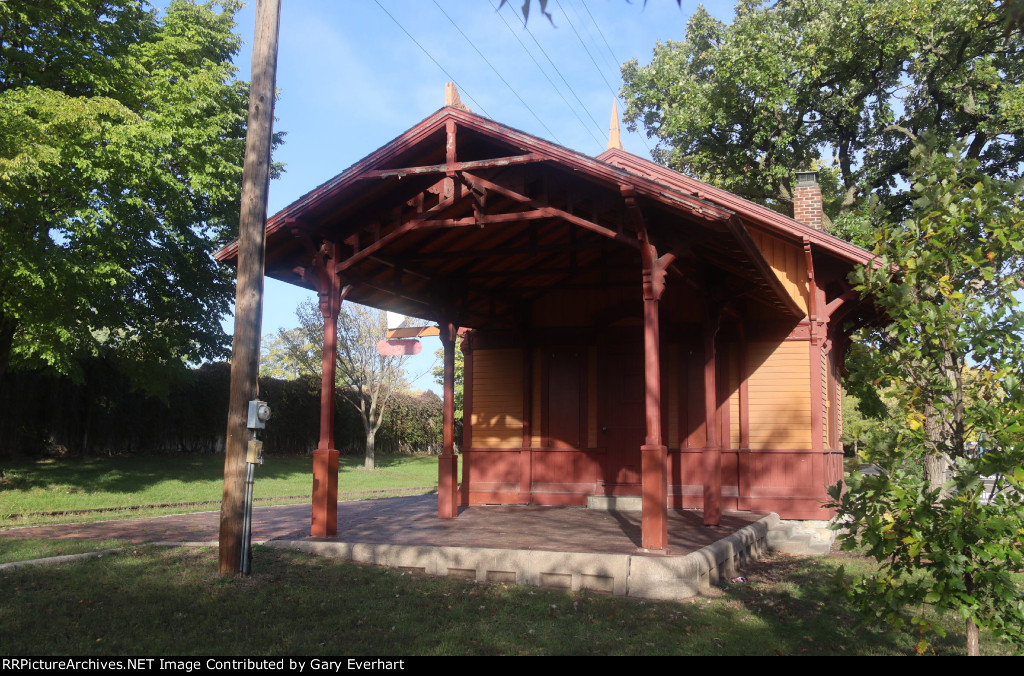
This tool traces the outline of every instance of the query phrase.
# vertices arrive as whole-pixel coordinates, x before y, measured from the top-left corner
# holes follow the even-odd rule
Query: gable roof
[[[745,220],[758,223],[777,234],[797,242],[807,239],[821,250],[854,264],[869,264],[876,258],[871,252],[756,203],[620,149],[610,149],[597,156],[597,159],[632,173],[650,178],[666,185],[729,209]]]
[[[675,251],[723,272],[735,293],[744,293],[791,316],[803,316],[753,242],[747,227],[751,225],[799,242],[806,238],[823,251],[853,265],[869,261],[872,254],[765,208],[615,148],[593,158],[458,108],[446,106],[268,219],[266,275],[313,288],[307,272],[312,251],[322,241],[334,242],[341,251],[338,266],[343,278],[352,285],[351,300],[432,320],[458,313],[463,326],[501,325],[501,318],[546,290],[566,284],[638,284],[639,228],[647,228],[660,253]],[[237,256],[237,242],[216,253],[219,260],[232,262]]]

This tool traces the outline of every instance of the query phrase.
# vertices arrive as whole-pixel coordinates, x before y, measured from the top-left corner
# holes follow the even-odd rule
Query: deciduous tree
[[[366,443],[365,468],[373,470],[376,434],[384,419],[384,414],[393,396],[407,388],[403,367],[405,357],[379,355],[376,344],[386,336],[387,324],[385,312],[346,301],[342,306],[338,319],[338,337],[337,378],[343,397],[358,413],[364,429]],[[301,326],[291,331],[281,330],[277,336],[287,347],[292,363],[301,365],[306,372],[319,376],[321,370],[324,320],[317,304],[311,300],[299,305],[296,312]]]
[[[232,60],[240,45],[232,30],[237,0],[201,4],[173,0],[162,16],[139,0],[12,0],[0,3],[0,376],[10,363],[75,374],[79,357],[101,351],[118,356],[142,382],[161,368],[225,355],[228,342],[219,322],[231,307],[231,274],[213,261],[210,253],[229,240],[237,226],[240,176],[246,123],[247,85],[234,80]]]
[[[625,118],[631,129],[642,126],[659,141],[654,158],[671,167],[787,213],[790,208],[792,171],[818,168],[829,216],[853,211],[874,193],[894,212],[906,209],[905,188],[910,172],[911,139],[892,130],[897,126],[918,135],[927,130],[945,145],[966,137],[965,155],[990,176],[1007,179],[1019,177],[1024,157],[1024,68],[1024,34],[1005,31],[1008,8],[986,0],[751,0],[737,3],[735,20],[727,26],[700,7],[689,20],[684,40],[656,45],[651,64],[641,67],[635,59],[623,65]]]
[[[858,287],[884,310],[887,320],[864,337],[879,348],[874,364],[875,382],[896,399],[903,422],[891,451],[866,455],[882,469],[877,476],[851,475],[845,495],[839,485],[831,492],[845,528],[844,548],[864,548],[881,563],[880,572],[853,585],[854,596],[865,609],[898,627],[933,628],[922,609],[929,606],[958,613],[965,622],[968,654],[979,654],[979,627],[991,628],[1024,650],[1024,598],[1010,574],[1024,571],[1024,445],[1019,434],[1024,427],[1024,316],[1016,294],[1024,267],[1024,210],[1020,185],[988,177],[963,143],[945,151],[933,138],[915,139],[912,157],[911,216],[901,221],[882,211],[874,217],[875,249],[882,266],[860,271]],[[983,433],[989,452],[979,458],[966,453],[966,443]],[[983,500],[985,475],[994,477],[996,494],[991,503]]]

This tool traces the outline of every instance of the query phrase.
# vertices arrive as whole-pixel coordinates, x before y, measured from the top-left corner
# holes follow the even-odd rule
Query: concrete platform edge
[[[742,564],[768,554],[767,533],[780,522],[777,514],[771,514],[708,546],[685,556],[661,556],[645,554],[604,554],[515,549],[358,543],[308,539],[279,539],[266,542],[267,546],[293,549],[321,556],[328,556],[350,561],[416,571],[432,575],[453,577],[484,582],[511,583],[577,591],[585,590],[622,596],[657,599],[682,599],[697,595],[735,576]]]

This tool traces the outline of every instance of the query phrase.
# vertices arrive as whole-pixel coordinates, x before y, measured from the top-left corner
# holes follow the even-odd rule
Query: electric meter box
[[[270,408],[266,402],[258,400],[249,401],[248,413],[247,428],[252,429],[264,429],[266,421],[270,418],[271,414]]]

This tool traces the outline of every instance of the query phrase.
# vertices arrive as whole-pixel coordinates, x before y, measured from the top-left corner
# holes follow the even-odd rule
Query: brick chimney
[[[823,212],[821,191],[817,181],[818,175],[816,171],[796,172],[797,181],[793,191],[794,219],[815,229],[823,231]]]

